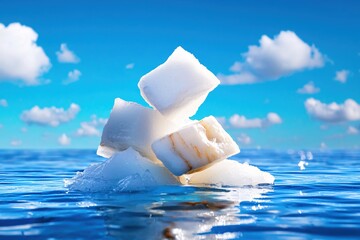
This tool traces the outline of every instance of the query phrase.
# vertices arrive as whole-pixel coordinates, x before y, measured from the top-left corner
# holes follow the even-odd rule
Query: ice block
[[[247,163],[243,163],[243,164],[233,160],[224,160],[214,164],[208,168],[202,171],[187,175],[181,178],[183,183],[186,183],[192,185],[208,185],[231,186],[242,186],[249,185],[253,186],[261,184],[273,184],[275,179],[270,173],[262,171],[258,168]],[[184,182],[185,178],[188,180]]]
[[[222,160],[240,152],[238,145],[233,140],[229,134],[225,131],[217,120],[212,115],[197,122],[191,124],[156,141],[152,144],[152,148],[158,158],[174,175],[178,176],[200,170],[207,167],[216,161]]]
[[[180,121],[183,119],[187,119],[195,114],[200,105],[204,102],[209,92],[213,90],[220,82],[214,74],[212,73],[204,66],[190,53],[186,51],[181,47],[178,47],[164,63],[142,77],[138,84],[142,96],[148,103],[162,114],[176,121]]]
[[[74,178],[65,180],[65,185],[72,190],[77,190],[87,192],[118,191],[124,191],[145,190],[149,187],[161,185],[175,185],[179,184],[178,180],[164,167],[154,163],[148,159],[141,156],[138,152],[131,148],[129,148],[124,151],[116,153],[110,158],[103,162],[89,166],[82,172],[78,172]]]
[[[119,98],[116,98],[109,118],[103,130],[100,144],[97,151],[98,155],[108,158],[112,156],[116,152],[125,150],[130,147],[141,153],[144,156],[156,162],[157,160],[151,148],[151,144],[156,140],[176,130],[180,127],[174,124],[168,119],[162,116],[158,111],[148,108],[146,108],[136,103],[125,101]]]

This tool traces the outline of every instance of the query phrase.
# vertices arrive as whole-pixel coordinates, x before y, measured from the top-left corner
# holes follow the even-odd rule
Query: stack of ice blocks
[[[122,154],[127,158],[126,163],[134,154],[134,159],[139,159],[140,153],[142,161],[147,161],[147,165],[152,164],[157,168],[163,168],[163,171],[170,171],[173,175],[182,177],[176,178],[184,183],[184,174],[187,174],[185,184],[208,184],[243,185],[242,176],[238,175],[236,171],[243,167],[240,163],[225,159],[240,152],[239,147],[213,116],[206,117],[199,121],[189,119],[195,114],[210,92],[220,84],[219,80],[190,53],[179,46],[164,63],[142,77],[138,84],[142,96],[152,108],[147,108],[132,102],[127,102],[119,98],[116,99],[109,119],[103,130],[100,144],[96,153],[106,158],[119,158]],[[258,175],[265,174],[263,178],[253,182],[258,184],[265,180],[271,183],[272,179],[267,178],[267,174],[254,167],[250,171],[255,171]],[[124,155],[125,150],[133,148]],[[222,171],[215,171],[218,167]],[[158,184],[162,184],[160,179]]]

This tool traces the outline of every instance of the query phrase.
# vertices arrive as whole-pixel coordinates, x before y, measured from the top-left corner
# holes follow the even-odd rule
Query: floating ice
[[[213,116],[204,118],[200,121],[187,126],[156,141],[151,145],[156,155],[171,172],[176,175],[179,176],[186,173],[197,171],[215,161],[221,160],[240,152],[239,148],[228,133],[227,133]]]
[[[135,103],[125,101],[119,98],[116,98],[110,117],[103,130],[101,141],[97,151],[97,154],[106,158],[111,157],[115,152],[124,150],[131,147],[140,152],[143,156],[156,161],[156,158],[151,148],[151,144],[157,139],[163,137],[179,128],[169,120],[163,117],[158,111],[144,107]]]
[[[300,160],[298,164],[298,165],[300,169],[300,170],[304,170],[307,168],[305,166],[309,165],[308,164],[308,162],[301,160]]]
[[[87,192],[127,191],[143,190],[149,187],[160,185],[170,185],[179,184],[176,178],[164,167],[154,163],[143,157],[137,152],[130,147],[126,150],[115,154],[104,162],[87,167],[83,172],[79,172],[74,178],[66,180],[65,185],[71,190],[77,190]]]
[[[188,184],[193,185],[209,185],[232,186],[245,186],[249,185],[254,186],[260,184],[273,184],[275,179],[270,173],[262,171],[258,168],[247,163],[243,163],[243,164],[233,160],[224,160],[214,164],[208,168],[200,172],[198,172],[182,177],[182,181],[187,181]]]
[[[142,190],[151,186],[179,184],[241,186],[265,183],[272,184],[275,180],[271,174],[264,172],[253,166],[224,159],[240,152],[239,148],[230,136],[213,116],[207,117],[199,121],[192,121],[188,118],[194,115],[209,93],[219,84],[219,80],[190,53],[178,46],[167,61],[142,77],[138,84],[142,96],[154,109],[146,108],[136,103],[125,101],[116,97],[112,111],[103,131],[97,154],[108,159],[104,162],[90,166],[73,178],[65,181],[70,190],[75,190],[95,192],[104,191],[127,191]],[[312,158],[312,154],[307,153],[308,159]],[[181,177],[177,178],[173,175]]]
[[[194,115],[199,107],[205,100],[209,92],[213,90],[220,82],[213,73],[212,73],[196,59],[193,55],[182,48],[178,47],[167,60],[167,61],[156,68],[141,78],[138,84],[143,98],[152,106],[164,115],[178,120],[186,119]]]

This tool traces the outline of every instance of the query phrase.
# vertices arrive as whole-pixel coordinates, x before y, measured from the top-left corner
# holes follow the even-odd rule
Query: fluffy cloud
[[[227,128],[226,121],[226,117],[216,117],[216,120],[221,124],[223,128]]]
[[[135,65],[134,63],[130,63],[126,65],[125,68],[128,69],[133,69]]]
[[[311,94],[318,93],[320,90],[320,88],[315,87],[314,83],[312,82],[310,82],[306,84],[301,88],[296,91],[301,94]]]
[[[32,28],[16,23],[9,24],[7,27],[0,23],[0,81],[21,81],[27,85],[33,85],[39,83],[38,77],[44,73],[47,72],[50,67],[50,63],[49,59],[41,47],[36,44],[38,37],[38,35]]]
[[[6,99],[0,99],[0,106],[3,107],[7,107],[8,105],[8,103]]]
[[[62,134],[58,139],[58,143],[63,146],[69,145],[71,143],[71,139],[65,134]]]
[[[343,122],[350,121],[360,120],[360,105],[352,99],[348,99],[342,104],[338,104],[334,102],[329,104],[323,103],[313,98],[310,98],[305,101],[305,107],[309,115],[315,119],[326,122],[337,123]]]
[[[63,42],[60,46],[60,51],[56,52],[57,57],[59,62],[64,63],[78,63],[80,60],[72,51],[68,49],[67,45],[64,43]]]
[[[11,146],[18,146],[22,145],[22,141],[20,140],[12,140],[10,143]]]
[[[251,139],[248,135],[244,134],[240,134],[240,135],[241,136],[237,137],[237,141],[242,144],[248,145],[249,144],[253,141]]]
[[[68,74],[68,78],[62,82],[64,83],[63,84],[67,85],[68,84],[78,81],[80,77],[82,74],[79,70],[75,69],[76,70],[70,71]]]
[[[349,75],[351,73],[347,70],[339,70],[341,71],[337,71],[335,76],[334,80],[338,81],[342,83],[346,83]]]
[[[67,111],[63,108],[49,107],[41,108],[37,106],[35,106],[29,110],[24,111],[21,115],[21,120],[29,124],[33,124],[45,126],[50,126],[55,127],[62,123],[68,122],[74,118],[80,110],[80,107],[76,104],[72,103]]]
[[[244,116],[239,116],[241,115],[236,114],[231,117],[229,121],[232,127],[237,128],[265,128],[275,124],[279,124],[282,123],[282,120],[278,114],[274,113],[268,113],[266,118],[260,119],[261,118],[248,119]]]
[[[349,126],[347,130],[347,133],[351,135],[355,135],[359,133],[359,129],[355,127],[351,126]]]
[[[108,119],[101,118],[97,118],[97,116],[95,115],[93,115],[91,121],[87,122],[81,122],[81,126],[76,132],[76,136],[100,136],[100,132],[99,128],[101,128],[106,124],[107,120]]]
[[[259,41],[259,46],[251,45],[246,53],[242,54],[245,62],[235,62],[230,69],[235,74],[229,75],[218,74],[218,76],[223,84],[248,84],[278,79],[283,76],[286,76],[301,70],[322,67],[324,64],[324,57],[314,45],[310,46],[302,40],[292,31],[281,31],[279,35],[275,36],[273,40],[264,34]]]

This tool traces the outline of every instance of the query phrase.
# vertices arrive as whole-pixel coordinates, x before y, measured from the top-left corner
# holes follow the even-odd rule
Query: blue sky
[[[256,147],[280,149],[322,148],[360,148],[360,6],[358,1],[296,1],[101,1],[89,1],[85,4],[81,1],[13,1],[1,2],[0,15],[0,105],[0,148],[96,148],[99,142],[99,133],[116,97],[146,105],[136,84],[142,76],[166,60],[173,51],[179,45],[195,55],[203,64],[223,81],[210,95],[193,118],[198,119],[210,115],[217,116],[243,149]],[[52,113],[52,122],[36,119],[33,114],[35,105]],[[29,27],[39,36],[34,45],[24,46],[20,39],[31,43],[35,35],[27,33]],[[253,79],[244,84],[244,72]],[[235,82],[229,84],[230,75]],[[16,28],[12,23],[19,23]]]

